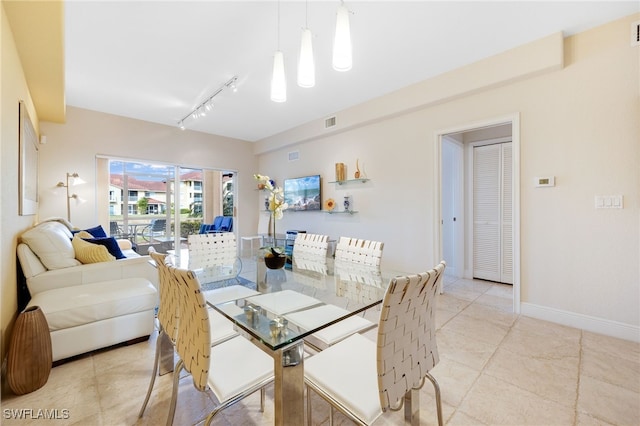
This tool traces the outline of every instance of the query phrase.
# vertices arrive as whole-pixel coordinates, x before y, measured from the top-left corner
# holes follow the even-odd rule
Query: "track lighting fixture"
[[[201,103],[195,107],[195,109],[178,121],[178,126],[181,130],[185,130],[186,126],[184,121],[190,118],[195,120],[199,118],[204,116],[213,109],[213,99],[218,95],[225,89],[231,89],[232,92],[237,92],[237,87],[236,83],[239,76],[234,76],[229,80],[222,85],[217,89]]]

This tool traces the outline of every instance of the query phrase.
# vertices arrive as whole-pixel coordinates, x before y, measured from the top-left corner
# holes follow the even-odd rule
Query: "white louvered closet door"
[[[511,143],[496,144],[474,147],[473,156],[473,220],[474,224],[473,237],[473,276],[477,278],[512,284],[512,166]]]

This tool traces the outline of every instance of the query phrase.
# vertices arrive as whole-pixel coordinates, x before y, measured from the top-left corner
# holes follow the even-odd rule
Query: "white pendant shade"
[[[312,43],[312,34],[309,28],[305,28],[302,33],[298,70],[297,82],[300,87],[307,88],[313,87],[315,84],[315,67]]]
[[[279,50],[275,52],[274,56],[273,73],[271,83],[271,100],[275,102],[286,102],[286,81],[284,67],[284,57],[283,52]]]
[[[338,71],[349,71],[352,67],[352,49],[350,33],[349,16],[349,12],[345,5],[341,4],[338,9],[337,13],[336,28],[333,49],[333,68]]]

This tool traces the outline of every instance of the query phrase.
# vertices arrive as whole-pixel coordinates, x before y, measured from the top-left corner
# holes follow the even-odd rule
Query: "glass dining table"
[[[401,273],[363,267],[353,264],[334,264],[332,259],[294,259],[291,270],[279,269],[275,270],[267,269],[262,258],[257,261],[256,284],[257,294],[220,303],[205,295],[210,306],[234,323],[239,333],[274,358],[274,408],[276,425],[304,425],[304,371],[305,341],[309,341],[315,334],[341,326],[345,320],[374,308],[381,303],[390,278]],[[202,283],[204,290],[208,284]]]

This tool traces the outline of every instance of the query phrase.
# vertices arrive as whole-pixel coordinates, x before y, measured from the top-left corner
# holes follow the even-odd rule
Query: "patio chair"
[[[143,228],[142,232],[142,236],[145,241],[153,243],[154,237],[164,236],[166,232],[166,219],[153,219],[150,224]]]
[[[111,237],[120,238],[126,235],[123,231],[118,222],[114,221],[110,221],[110,229],[109,234]]]
[[[438,425],[443,425],[440,391],[437,381],[429,372],[439,361],[435,327],[436,297],[439,283],[444,273],[446,263],[442,262],[434,268],[424,273],[393,278],[388,286],[383,300],[376,343],[360,334],[355,334],[306,360],[304,373],[307,390],[307,421],[311,423],[311,389],[331,405],[360,425],[370,425],[388,410],[399,411],[407,400],[414,404],[419,404],[419,391],[427,379],[432,382],[435,391]],[[405,416],[410,413],[418,422],[420,406],[405,407]],[[333,407],[328,422],[332,424]]]

